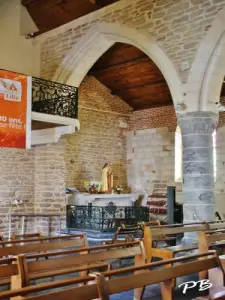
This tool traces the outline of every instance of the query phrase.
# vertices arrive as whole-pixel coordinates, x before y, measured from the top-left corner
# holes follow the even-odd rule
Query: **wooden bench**
[[[134,241],[136,237],[137,238],[142,239],[143,234],[139,232],[142,231],[142,227],[140,226],[134,226],[136,227],[130,226],[124,227],[118,227],[112,239],[110,240],[103,241],[103,244],[109,244],[118,243],[126,241]],[[138,237],[138,233],[139,235]]]
[[[163,258],[164,259],[174,258],[176,254],[183,252],[192,251],[198,249],[198,243],[181,245],[169,247],[163,248],[165,249],[159,248],[152,248],[152,244],[159,236],[159,240],[162,235],[178,234],[188,232],[198,232],[212,230],[223,230],[225,227],[225,223],[214,222],[216,223],[210,224],[192,225],[183,227],[163,228],[162,227],[158,228],[150,228],[146,226],[144,228],[144,243],[148,260],[150,262],[154,256]],[[208,251],[209,247],[203,251],[205,252]],[[213,243],[211,246],[213,247]]]
[[[35,238],[40,239],[42,236],[40,232],[35,232],[37,233],[20,234],[16,234],[12,233],[10,237],[10,240],[19,240]]]
[[[50,253],[51,256],[58,255],[63,255],[63,251],[59,251],[62,249],[67,249],[69,248],[74,249],[68,251],[73,251],[76,248],[80,248],[75,250],[79,251],[82,249],[87,249],[88,245],[86,238],[86,236],[82,235],[74,235],[76,236],[66,236],[67,238],[72,237],[72,240],[65,240],[64,238],[65,236],[61,237],[50,238],[50,242],[53,240],[54,242],[47,243],[44,241],[49,240],[49,238],[43,239],[43,243],[30,244],[17,246],[11,246],[0,248],[0,254],[9,258],[4,258],[0,259],[0,285],[10,284],[11,280],[11,276],[19,274],[18,268],[16,262],[17,261],[16,257],[8,257],[8,256],[13,255],[17,255],[21,253],[26,253],[26,258],[31,259],[44,258],[49,257],[49,254],[45,252],[41,254],[33,254],[37,252],[50,251],[55,251]],[[17,240],[13,243],[21,243],[21,240]],[[6,246],[11,244],[11,242],[4,244]],[[35,240],[32,238],[32,242]],[[30,241],[29,239],[25,242]],[[2,253],[2,249],[4,252]],[[57,241],[54,241],[56,239]],[[44,248],[41,247],[44,246]]]
[[[123,243],[102,246],[98,246],[84,249],[80,249],[68,251],[65,251],[58,253],[64,257],[50,259],[46,260],[32,261],[27,260],[26,255],[19,255],[17,259],[19,274],[14,280],[15,283],[13,287],[24,287],[29,285],[30,280],[34,280],[44,278],[78,272],[83,276],[88,274],[90,270],[97,269],[110,269],[110,265],[107,261],[109,260],[133,257],[135,265],[138,265],[146,263],[146,257],[143,242],[138,241],[127,243]],[[31,257],[38,258],[45,257],[45,254],[38,254]],[[48,258],[49,257],[58,255],[56,253],[47,253]],[[69,253],[72,256],[68,256]]]
[[[212,231],[200,232],[198,234],[198,238],[199,242],[198,245],[199,253],[202,253],[209,250],[206,249],[210,249],[213,245],[213,247],[218,247],[222,249],[224,253],[225,243],[225,234],[224,232],[225,230],[214,230],[216,231]],[[202,279],[207,278],[208,275],[207,272],[201,272],[200,276],[201,278]]]
[[[22,253],[26,254],[27,253],[44,252],[49,251],[54,251],[71,248],[84,247],[88,247],[88,243],[85,234],[80,234],[78,235],[57,236],[53,237],[41,238],[37,240],[37,238],[21,240],[17,240],[7,241],[0,242],[0,257],[7,257],[13,255],[17,255]]]
[[[36,300],[75,299],[89,300],[99,298],[102,300],[109,300],[109,295],[115,294],[134,289],[134,300],[142,299],[145,287],[153,284],[160,283],[161,287],[161,295],[163,300],[173,300],[173,285],[172,283],[175,278],[195,273],[217,267],[221,267],[219,259],[215,251],[211,251],[203,254],[193,255],[178,258],[166,261],[158,262],[115,270],[107,271],[100,274],[96,274],[96,281],[94,284],[90,285],[75,287],[61,291],[48,292],[53,288],[70,286],[82,282],[87,282],[93,280],[93,276],[85,276],[77,278],[63,280],[34,286],[6,292],[0,293],[0,299],[3,299],[11,297],[20,296],[18,299]],[[23,297],[32,293],[43,291],[46,293],[31,297]],[[223,291],[223,287],[219,287],[219,292]],[[220,300],[214,296],[213,300]],[[177,265],[173,265],[176,263],[180,263]],[[116,275],[118,277],[111,278]],[[127,276],[120,277],[126,274]]]

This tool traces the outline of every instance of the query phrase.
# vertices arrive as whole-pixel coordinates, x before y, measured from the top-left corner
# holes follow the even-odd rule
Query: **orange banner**
[[[0,70],[0,147],[23,148],[30,148],[31,112],[31,78],[25,75],[20,74],[2,70]]]

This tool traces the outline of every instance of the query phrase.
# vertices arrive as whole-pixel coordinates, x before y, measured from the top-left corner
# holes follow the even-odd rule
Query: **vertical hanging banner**
[[[0,147],[4,147],[29,149],[31,146],[31,94],[32,87],[31,78],[32,77],[4,70],[0,70]]]

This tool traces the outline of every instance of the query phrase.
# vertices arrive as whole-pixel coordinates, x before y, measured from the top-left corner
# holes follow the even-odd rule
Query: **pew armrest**
[[[221,291],[216,293],[210,297],[210,300],[225,300],[225,291]]]
[[[21,288],[22,288],[22,284],[20,275],[15,275],[11,276],[11,290],[15,290]]]

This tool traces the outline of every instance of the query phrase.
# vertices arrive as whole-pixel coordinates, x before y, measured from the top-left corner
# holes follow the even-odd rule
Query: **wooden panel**
[[[221,96],[224,97],[225,97],[225,81],[222,86],[221,92]],[[225,80],[225,79],[224,78],[224,80]],[[224,103],[223,102],[223,104],[224,104]]]
[[[39,130],[44,129],[53,128],[61,126],[64,126],[61,124],[59,124],[44,122],[32,120],[32,130]]]
[[[121,43],[115,43],[94,65],[88,73],[93,76],[111,90],[111,93],[118,96],[129,104],[135,110],[139,110],[154,107],[171,105],[173,104],[170,92],[167,84],[161,72],[155,64],[145,53],[133,46]]]
[[[39,33],[42,33],[60,26],[80,17],[90,13],[120,0],[21,0],[22,3],[27,9],[32,18],[39,29]]]

